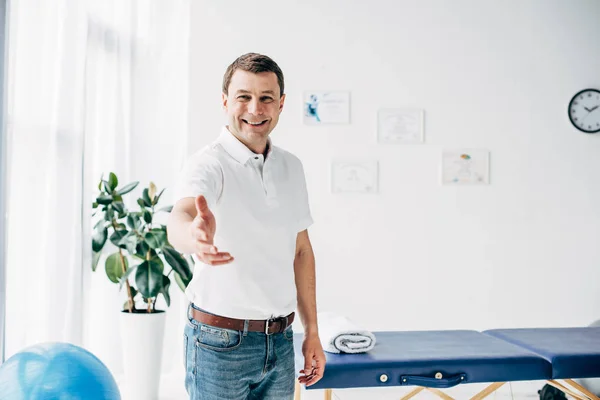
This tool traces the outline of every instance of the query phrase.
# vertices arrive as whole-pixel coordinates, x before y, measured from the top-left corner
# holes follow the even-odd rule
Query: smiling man
[[[273,144],[270,135],[277,125],[285,101],[283,73],[272,58],[250,52],[238,58],[227,68],[223,80],[222,104],[227,116],[227,123],[216,140],[190,157],[183,170],[176,189],[176,202],[168,220],[168,234],[170,243],[182,253],[191,254],[195,261],[193,277],[185,292],[190,302],[184,338],[186,374],[185,385],[191,399],[293,399],[295,377],[292,322],[297,308],[304,330],[303,367],[299,372],[299,382],[310,386],[322,378],[325,366],[325,358],[318,334],[316,308],[315,260],[307,230],[312,223],[303,167],[297,157]]]

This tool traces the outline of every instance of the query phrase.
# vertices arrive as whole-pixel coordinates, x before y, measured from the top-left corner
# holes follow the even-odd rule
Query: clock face
[[[593,89],[586,89],[581,91],[574,96],[569,104],[568,111],[570,121],[579,130],[586,133],[596,133],[600,132],[600,91]]]

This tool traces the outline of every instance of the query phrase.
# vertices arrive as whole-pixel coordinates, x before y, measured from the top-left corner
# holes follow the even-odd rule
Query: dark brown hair
[[[237,58],[227,69],[223,78],[222,90],[224,94],[228,94],[228,89],[232,77],[235,71],[238,69],[253,73],[272,72],[276,74],[280,90],[280,96],[284,95],[284,79],[283,74],[277,63],[267,56],[255,53],[247,53]]]

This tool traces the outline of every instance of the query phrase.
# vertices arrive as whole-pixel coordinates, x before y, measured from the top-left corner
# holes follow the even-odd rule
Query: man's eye
[[[238,99],[248,100],[249,98],[249,96],[244,95],[242,96],[238,96]]]
[[[269,102],[273,101],[273,98],[269,97],[263,97],[262,100],[264,102]]]

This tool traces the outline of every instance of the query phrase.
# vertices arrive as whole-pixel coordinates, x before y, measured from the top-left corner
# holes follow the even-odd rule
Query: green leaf
[[[140,241],[136,247],[136,256],[144,260],[146,259],[146,256],[150,248],[146,242],[144,241]]]
[[[119,282],[119,290],[121,290],[128,278],[131,274],[138,266],[139,265],[135,265],[130,268],[128,268],[124,274],[120,277]],[[134,290],[133,288],[130,289]]]
[[[135,231],[129,231],[119,242],[119,246],[124,245],[127,250],[130,254],[135,254],[138,241],[138,237]]]
[[[150,260],[142,262],[138,267],[136,271],[136,276],[135,278],[136,286],[144,298],[151,298],[156,296],[161,290],[163,285],[162,274],[160,267],[155,258]]]
[[[173,208],[172,204],[171,206],[167,206],[162,208],[158,210],[157,211],[157,212],[161,212],[163,211],[171,213],[169,212],[171,212]]]
[[[181,291],[185,292],[187,285],[188,284],[184,283],[182,279],[179,275],[180,274],[175,273],[174,276],[175,281],[179,287],[180,287]]]
[[[139,182],[136,181],[128,184],[121,188],[118,192],[119,195],[123,195],[128,193],[135,189],[139,183]]]
[[[93,202],[92,206],[94,210],[95,209],[98,207],[98,202]]]
[[[116,211],[120,214],[124,212],[124,207],[125,207],[123,202],[113,202],[113,204],[112,205],[115,210]]]
[[[101,252],[99,252],[93,251],[92,266],[92,271],[95,272],[98,264],[101,257]]]
[[[108,182],[104,180],[102,182],[103,190],[108,193],[112,193],[110,192],[112,191]]]
[[[149,211],[145,210],[143,212],[143,217],[144,221],[148,224],[152,223],[152,215]]]
[[[143,236],[145,241],[150,247],[154,249],[158,249],[162,247],[166,244],[167,240],[167,235],[162,229],[158,228],[153,228]]]
[[[144,210],[146,206],[142,198],[139,198],[138,197],[137,202],[140,206],[142,210]]]
[[[170,305],[170,296],[169,292],[170,282],[171,284],[169,277],[165,275],[163,275],[163,282],[161,292],[163,295],[165,299],[166,303],[169,308]]]
[[[99,252],[103,247],[104,246],[107,239],[108,232],[106,228],[105,227],[96,225],[97,226],[92,235],[92,248],[94,252]]]
[[[161,258],[155,253],[154,252],[154,256],[150,259],[153,260],[159,266],[161,273],[164,273],[164,264]]]
[[[115,252],[108,257],[106,261],[105,266],[106,273],[109,279],[110,280],[115,283],[119,283],[120,278],[123,276],[123,270],[128,268],[128,262],[127,258],[123,257],[123,262],[119,253],[120,252]],[[125,268],[122,266],[124,261]]]
[[[132,213],[128,215],[127,214],[126,222],[127,220],[127,225],[132,229],[137,229],[138,227],[138,222],[136,221],[139,221],[136,215]]]
[[[162,189],[158,195],[153,199],[153,205],[159,204],[158,203],[165,189]]]
[[[115,230],[111,236],[110,235],[110,240],[114,245],[124,249],[126,249],[126,245],[121,243],[121,240],[128,234],[128,230]]]
[[[165,246],[162,250],[166,261],[173,269],[182,279],[186,286],[192,278],[192,273],[187,262],[183,256],[173,248],[169,246]]]
[[[116,188],[118,185],[118,179],[116,175],[112,172],[110,172],[109,176],[108,183],[110,187],[110,191],[108,192],[111,192],[116,189]]]
[[[112,196],[108,195],[101,195],[96,198],[96,202],[99,204],[106,205],[111,204],[113,200]]]
[[[112,221],[112,220],[114,216],[114,210],[111,206],[107,206],[105,213],[105,217],[104,215],[106,221]]]
[[[153,205],[149,196],[149,192],[148,188],[146,188],[143,190],[142,199],[143,201],[145,206],[147,207],[151,207]]]

